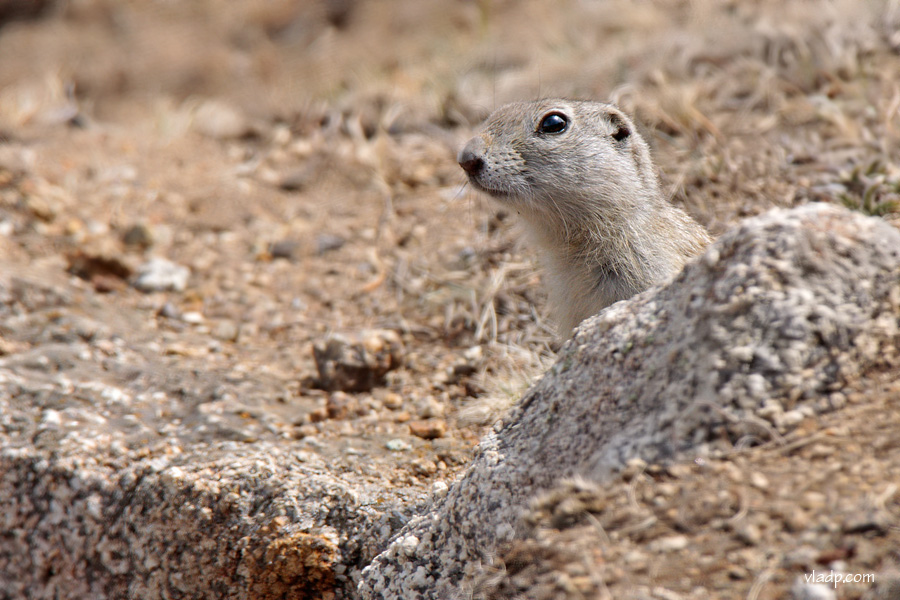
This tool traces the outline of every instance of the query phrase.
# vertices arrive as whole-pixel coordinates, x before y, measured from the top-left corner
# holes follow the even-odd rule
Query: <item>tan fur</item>
[[[535,102],[508,104],[493,112],[481,130],[460,152],[458,158],[472,185],[520,214],[529,236],[540,252],[552,303],[561,333],[567,337],[580,321],[607,306],[674,277],[689,259],[702,251],[711,240],[707,232],[687,214],[662,197],[647,144],[638,133],[632,121],[612,104],[546,98]],[[567,128],[561,132],[541,131],[541,122],[554,113],[567,120]]]

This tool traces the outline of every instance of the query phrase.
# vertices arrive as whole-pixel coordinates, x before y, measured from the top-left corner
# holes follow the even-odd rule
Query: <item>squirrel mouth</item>
[[[476,189],[488,194],[497,199],[508,199],[512,194],[508,191],[489,187],[485,185],[474,176],[469,176],[469,183]]]

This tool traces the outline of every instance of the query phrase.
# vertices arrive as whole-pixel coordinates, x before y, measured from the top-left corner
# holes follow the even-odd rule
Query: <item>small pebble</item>
[[[194,114],[193,126],[197,131],[210,138],[219,139],[239,138],[251,132],[251,128],[245,116],[230,104],[216,100],[209,100],[199,106]]]
[[[650,545],[653,550],[659,552],[670,552],[683,550],[688,547],[689,541],[687,537],[682,535],[678,535],[674,536],[664,537],[654,541]]]
[[[427,420],[415,421],[409,423],[410,433],[423,439],[430,440],[444,437],[447,430],[446,422],[441,419],[431,419]]]
[[[752,524],[748,524],[739,528],[735,533],[736,538],[743,543],[749,546],[755,546],[759,544],[762,539],[762,536],[759,528]]]
[[[294,260],[298,252],[300,245],[296,240],[286,239],[272,243],[269,247],[269,252],[273,259],[281,258],[288,260]]]
[[[733,580],[742,580],[747,579],[750,575],[749,571],[743,567],[736,565],[732,565],[727,570],[729,578]]]
[[[403,406],[403,398],[400,394],[393,392],[388,392],[382,400],[382,404],[387,408],[393,410],[397,410]]]
[[[213,335],[220,340],[233,342],[237,340],[240,334],[240,328],[236,323],[230,320],[222,320],[216,324],[213,330]]]
[[[190,273],[188,268],[161,258],[153,258],[139,267],[137,276],[133,284],[136,289],[145,292],[168,291],[182,291],[186,289]]]
[[[385,446],[388,450],[397,452],[401,451],[405,451],[411,449],[411,445],[403,439],[396,438],[398,439],[393,439],[386,442]]]
[[[432,396],[428,396],[421,401],[418,406],[419,414],[423,419],[436,418],[444,417],[446,410],[446,406],[437,399]]]
[[[167,302],[158,310],[157,315],[163,317],[171,319],[179,319],[181,314],[177,307],[171,302]]]
[[[324,233],[318,235],[316,239],[316,254],[320,255],[330,251],[339,249],[345,245],[346,241],[343,237],[333,234]]]
[[[431,489],[432,495],[436,498],[440,498],[444,496],[449,490],[449,486],[446,482],[442,481],[437,481],[432,484]]]
[[[414,557],[419,544],[419,539],[415,536],[410,534],[402,538],[399,542],[399,544],[405,555]]]
[[[430,460],[419,458],[410,462],[410,466],[415,474],[421,476],[429,476],[433,475],[437,472],[438,468],[436,463]]]
[[[790,410],[781,415],[779,426],[786,428],[791,428],[799,424],[806,416],[798,410]]]
[[[756,488],[762,490],[769,488],[769,481],[762,473],[754,471],[750,474],[749,479],[751,485]]]
[[[190,311],[182,314],[181,319],[183,321],[190,324],[199,324],[204,322],[204,318],[201,312],[194,311]]]
[[[287,191],[298,191],[308,186],[313,174],[310,169],[305,168],[299,169],[282,176],[277,182],[280,189]]]
[[[127,229],[122,236],[122,240],[126,245],[146,248],[152,245],[154,240],[152,232],[148,226],[144,224],[135,224]]]

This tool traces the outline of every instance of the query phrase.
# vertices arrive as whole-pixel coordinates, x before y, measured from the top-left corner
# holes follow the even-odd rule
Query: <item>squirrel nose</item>
[[[458,162],[463,169],[470,175],[474,175],[481,171],[484,166],[484,162],[482,155],[483,141],[476,137],[469,141],[463,149],[458,153]]]

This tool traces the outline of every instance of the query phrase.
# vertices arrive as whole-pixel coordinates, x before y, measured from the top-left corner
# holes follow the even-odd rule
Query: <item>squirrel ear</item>
[[[619,142],[623,141],[631,135],[631,126],[622,114],[616,111],[610,111],[609,118],[613,131],[611,135],[613,139]]]

